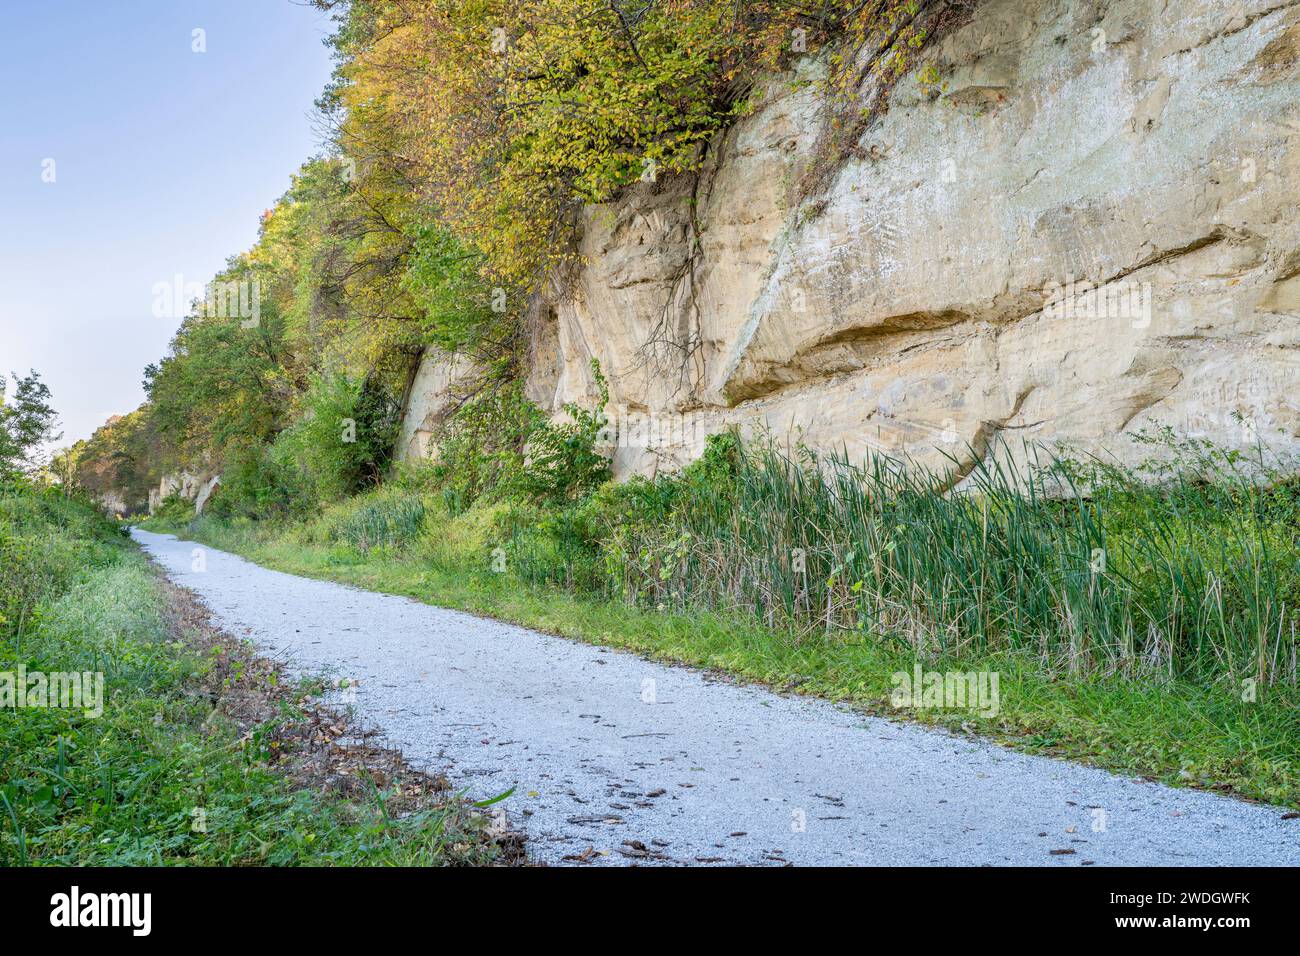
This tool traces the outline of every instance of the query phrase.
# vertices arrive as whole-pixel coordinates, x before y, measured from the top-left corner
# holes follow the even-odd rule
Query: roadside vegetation
[[[167,587],[119,527],[86,503],[69,499],[62,492],[17,479],[0,483],[0,676],[102,673],[101,707],[38,706],[33,683],[25,706],[9,700],[0,712],[0,865],[219,865],[472,864],[514,861],[520,855],[506,834],[492,834],[486,816],[459,800],[444,781],[413,772],[394,754],[355,737],[344,714],[320,706],[321,682],[300,685],[232,639],[211,629],[183,593]]]

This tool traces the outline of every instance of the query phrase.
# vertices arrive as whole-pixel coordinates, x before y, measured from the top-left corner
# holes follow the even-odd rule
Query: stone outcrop
[[[94,495],[94,500],[103,511],[112,517],[119,518],[126,517],[132,514],[132,509],[123,492],[115,490],[107,490]]]
[[[221,475],[214,475],[205,482],[201,484],[195,497],[194,502],[196,514],[201,516],[208,502],[215,493],[221,482]]]
[[[182,471],[178,473],[166,475],[162,478],[157,489],[151,489],[149,493],[149,513],[153,515],[167,498],[175,495],[194,504],[196,514],[202,514],[205,506],[221,483],[220,475],[204,471],[196,472]]]
[[[459,400],[478,374],[475,364],[465,357],[451,355],[430,346],[425,352],[416,370],[407,393],[399,434],[396,455],[399,461],[429,457],[434,448],[430,441],[446,418],[454,411]]]
[[[986,452],[998,436],[1137,459],[1148,453],[1131,436],[1159,424],[1235,448],[1262,442],[1283,454],[1300,451],[1300,6],[1264,0],[1112,0],[985,0],[922,51],[939,80],[924,85],[915,70],[889,93],[889,110],[866,128],[856,152],[808,195],[799,187],[818,158],[821,64],[813,57],[767,85],[760,107],[709,144],[701,174],[633,186],[619,201],[584,211],[578,245],[584,263],[537,307],[528,395],[548,410],[595,397],[589,362],[597,359],[611,386],[610,410],[621,433],[614,467],[620,475],[679,465],[700,452],[706,434],[734,425],[861,458],[874,453],[906,454],[940,467]],[[403,433],[404,452],[435,423],[458,371],[443,356],[422,367]]]

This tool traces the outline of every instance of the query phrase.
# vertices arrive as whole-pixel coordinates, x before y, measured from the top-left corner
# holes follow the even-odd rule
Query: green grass
[[[847,610],[860,604],[832,605],[832,621],[790,613],[766,621],[768,606],[713,600],[710,608],[668,588],[629,600],[627,594],[532,582],[537,571],[517,566],[518,551],[510,551],[505,574],[491,571],[495,549],[514,540],[512,506],[482,504],[453,518],[429,495],[422,524],[384,547],[361,549],[329,531],[345,516],[382,505],[382,495],[338,505],[306,524],[225,523],[207,517],[187,526],[154,524],[155,530],[175,530],[278,569],[400,595],[518,623],[588,642],[625,648],[655,658],[720,670],[783,690],[849,702],[878,714],[912,718],[890,706],[891,675],[922,658],[929,669],[995,670],[1001,674],[1001,709],[996,717],[982,718],[970,712],[925,711],[920,719],[987,736],[1020,750],[1062,756],[1179,785],[1199,786],[1284,805],[1300,806],[1300,699],[1293,684],[1277,680],[1258,687],[1255,701],[1246,701],[1235,682],[1168,673],[1168,668],[1072,667],[1052,651],[1062,643],[1057,635],[1046,645],[1008,640],[917,642],[915,632],[889,633],[847,624]],[[701,589],[712,580],[701,570]]]
[[[496,853],[477,816],[455,798],[401,815],[388,812],[389,792],[374,784],[363,797],[299,786],[278,768],[290,765],[278,759],[284,728],[303,718],[304,688],[274,696],[279,712],[245,729],[212,699],[257,692],[257,681],[277,681],[277,673],[240,654],[188,642],[169,625],[168,595],[150,566],[119,530],[88,507],[47,490],[0,486],[0,671],[98,671],[104,674],[103,715],[95,717],[63,707],[0,709],[0,865],[337,865],[348,864],[427,865],[491,861]]]

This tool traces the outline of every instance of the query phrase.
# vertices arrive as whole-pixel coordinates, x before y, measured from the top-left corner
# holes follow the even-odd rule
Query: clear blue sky
[[[64,445],[87,436],[110,415],[130,411],[142,402],[141,370],[162,356],[179,320],[153,316],[154,285],[182,274],[186,282],[207,282],[227,259],[254,243],[260,214],[284,192],[296,167],[323,147],[313,103],[328,80],[332,60],[322,41],[332,29],[328,17],[300,0],[42,0],[7,5],[0,35],[0,373],[40,371],[63,418]],[[205,30],[206,53],[192,52],[194,29]],[[54,182],[42,181],[48,158],[54,160]]]

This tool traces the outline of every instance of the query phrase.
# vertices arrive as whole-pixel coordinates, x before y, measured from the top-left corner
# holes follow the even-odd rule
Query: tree
[[[57,414],[50,404],[51,392],[35,371],[22,379],[13,372],[14,384],[13,398],[9,400],[6,380],[0,375],[0,478],[10,478],[39,466],[43,455],[42,446],[61,437],[57,432]]]
[[[147,505],[150,489],[156,486],[161,473],[162,448],[160,438],[151,420],[152,407],[147,405],[124,416],[113,416],[90,437],[55,455],[50,469],[67,490],[77,486],[98,501],[110,494],[120,496],[130,509],[142,509]]]

